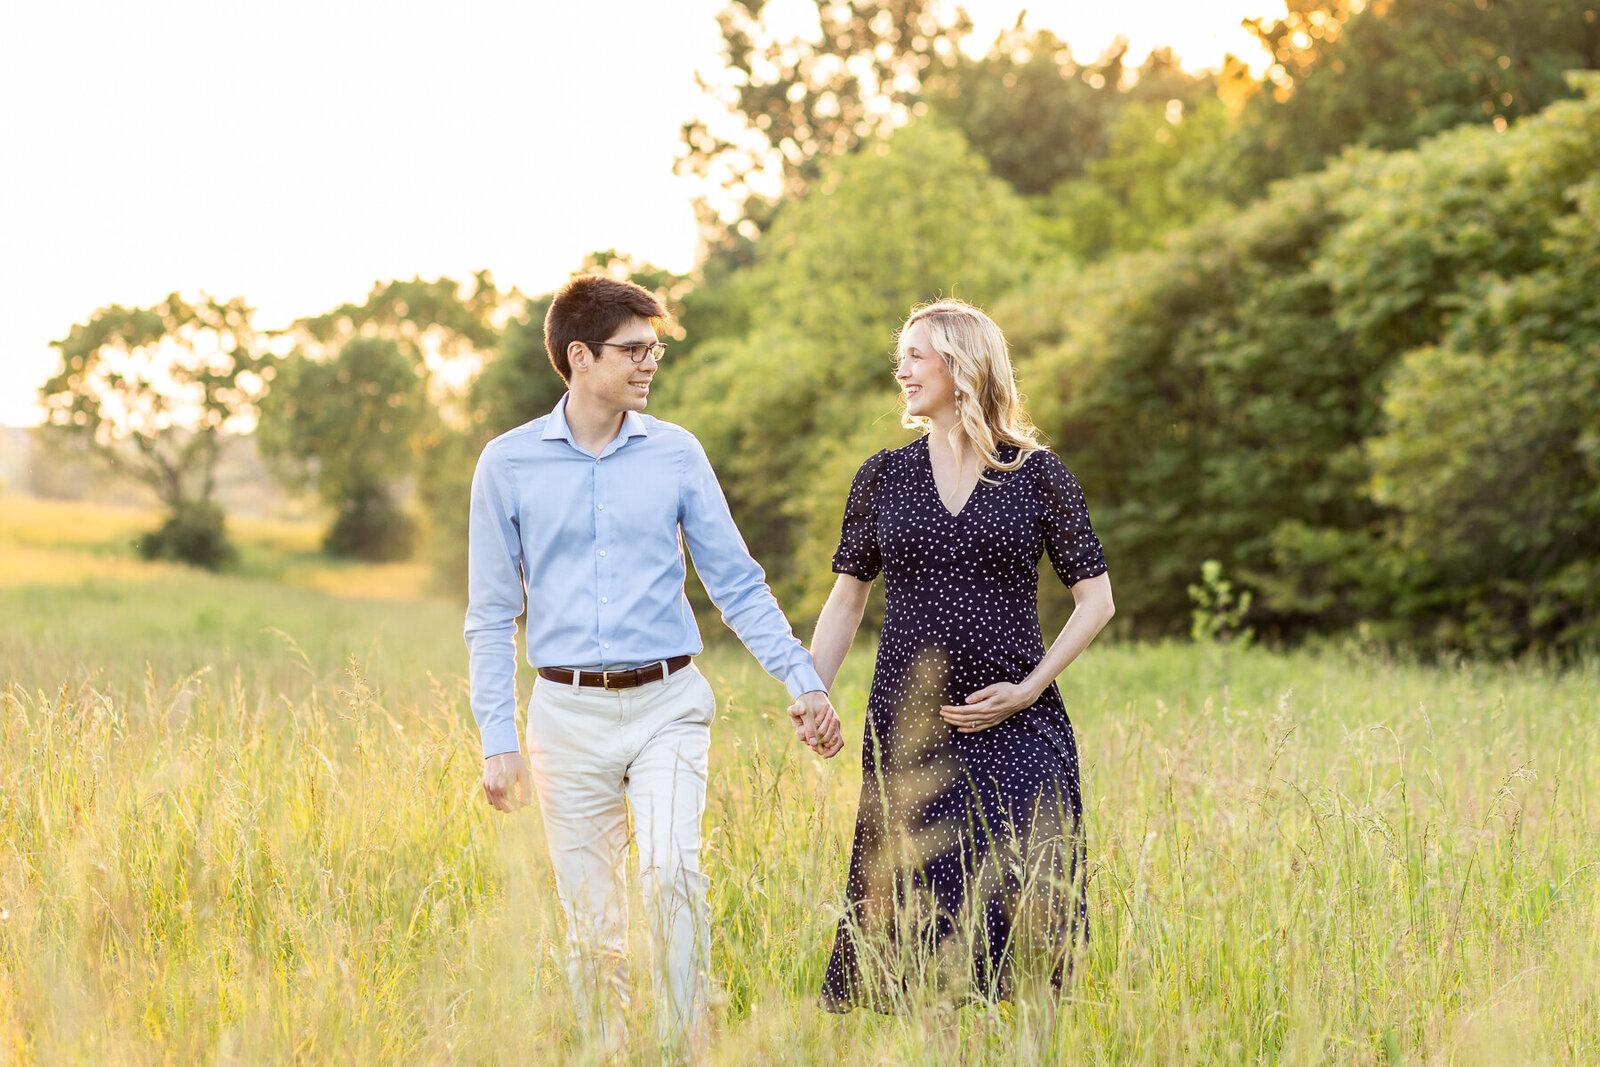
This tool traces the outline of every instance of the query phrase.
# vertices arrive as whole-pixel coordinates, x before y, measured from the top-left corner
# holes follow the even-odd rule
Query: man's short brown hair
[[[657,330],[669,320],[668,313],[656,296],[637,284],[597,275],[583,275],[574,278],[557,291],[544,320],[544,344],[551,362],[564,381],[570,381],[571,369],[567,350],[573,341],[591,342],[607,340],[623,323],[634,317],[646,319]]]

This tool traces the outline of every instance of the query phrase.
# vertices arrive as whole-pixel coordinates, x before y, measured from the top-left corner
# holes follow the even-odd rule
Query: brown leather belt
[[[689,665],[692,661],[692,655],[679,655],[665,660],[623,670],[595,671],[574,670],[558,667],[538,667],[538,676],[553,682],[570,685],[575,683],[580,686],[616,690],[632,688],[663,679]]]

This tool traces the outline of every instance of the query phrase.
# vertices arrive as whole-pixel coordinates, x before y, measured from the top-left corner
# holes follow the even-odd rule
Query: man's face
[[[658,368],[656,356],[647,355],[638,363],[633,362],[627,347],[619,346],[655,344],[659,339],[648,319],[636,317],[624,323],[603,340],[610,343],[589,345],[591,353],[585,369],[575,376],[573,384],[583,389],[590,399],[616,411],[642,410],[647,404],[651,382]]]

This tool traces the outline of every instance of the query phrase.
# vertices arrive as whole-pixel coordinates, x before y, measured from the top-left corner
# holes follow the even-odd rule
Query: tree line
[[[952,294],[985,306],[1007,332],[1035,421],[1083,483],[1118,581],[1119,622],[1141,637],[1187,632],[1190,589],[1208,560],[1249,596],[1249,626],[1280,641],[1357,626],[1408,646],[1496,654],[1592,648],[1600,634],[1600,180],[1600,74],[1598,5],[1567,0],[1291,0],[1286,19],[1252,25],[1274,62],[1259,79],[1239,63],[1199,76],[1161,49],[1132,71],[1120,46],[1085,64],[1049,32],[1016,24],[975,59],[964,50],[965,18],[924,0],[818,3],[820,39],[781,41],[765,28],[762,3],[746,0],[721,15],[732,122],[686,124],[680,166],[707,180],[702,261],[688,278],[607,251],[578,266],[628,276],[659,292],[678,316],[651,412],[690,426],[704,441],[745,535],[785,605],[802,618],[820,605],[848,479],[867,454],[902,441],[889,362],[893,330],[915,302]],[[78,438],[154,486],[170,511],[166,526],[142,543],[146,553],[222,563],[228,547],[209,489],[217,436],[258,418],[260,445],[286,483],[318,494],[329,510],[327,550],[386,559],[426,550],[445,588],[461,589],[467,482],[486,439],[549,410],[563,389],[544,355],[540,330],[549,297],[499,291],[486,273],[471,280],[398,281],[268,339],[253,333],[243,301],[103,309],[60,341],[62,371],[43,389],[53,431]],[[1048,612],[1066,611],[1067,595],[1046,583]]]

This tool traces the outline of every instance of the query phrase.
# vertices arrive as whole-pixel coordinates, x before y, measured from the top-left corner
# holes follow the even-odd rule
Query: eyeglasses
[[[663,361],[667,345],[661,342],[647,343],[620,343],[605,341],[583,341],[582,343],[592,346],[608,346],[615,347],[625,350],[634,364],[641,364],[647,356],[653,356],[657,362]]]

